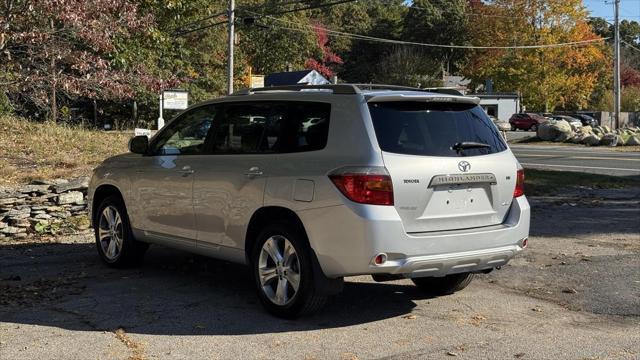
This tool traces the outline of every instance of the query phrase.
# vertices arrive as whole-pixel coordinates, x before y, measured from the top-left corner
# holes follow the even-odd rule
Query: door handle
[[[250,178],[256,177],[262,175],[263,175],[263,173],[260,169],[259,167],[251,167],[246,173],[245,171],[245,175]]]
[[[188,176],[194,173],[194,171],[191,167],[187,165],[188,166],[184,166],[179,172],[183,174],[184,177]]]

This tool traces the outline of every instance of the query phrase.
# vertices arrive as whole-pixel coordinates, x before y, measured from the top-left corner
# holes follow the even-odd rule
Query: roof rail
[[[425,91],[427,90],[416,87],[404,86],[397,85],[377,84],[366,84],[361,83],[357,84],[351,84],[361,89],[367,89],[371,90],[378,89],[385,90],[383,89],[396,90],[420,91]]]
[[[463,96],[464,96],[464,94],[458,90],[454,88],[440,87],[436,87],[432,88],[424,88],[423,91],[427,91],[435,93],[452,95]]]
[[[349,84],[337,84],[315,85],[306,85],[302,84],[300,85],[289,85],[254,88],[246,89],[235,92],[231,95],[247,95],[258,92],[275,91],[292,91],[315,90],[332,90],[334,94],[344,94],[351,95],[360,93],[359,87]]]
[[[377,89],[382,90],[399,90],[414,91],[429,92],[452,95],[462,96],[462,93],[452,88],[421,88],[405,86],[380,84],[338,84],[310,85],[301,84],[297,85],[288,85],[253,88],[240,90],[231,94],[233,96],[247,95],[259,92],[276,91],[293,91],[316,90],[330,90],[335,94],[343,94],[350,95],[357,94],[366,89],[373,90]]]

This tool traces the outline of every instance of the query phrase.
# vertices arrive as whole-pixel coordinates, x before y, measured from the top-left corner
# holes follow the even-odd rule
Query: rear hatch
[[[511,203],[516,182],[517,162],[492,122],[473,98],[455,97],[447,98],[426,95],[421,97],[375,96],[367,100],[377,139],[383,154],[384,163],[393,181],[394,204],[408,233],[466,229],[501,224],[505,218]]]

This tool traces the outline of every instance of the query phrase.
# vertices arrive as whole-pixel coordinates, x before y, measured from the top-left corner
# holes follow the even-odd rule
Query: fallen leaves
[[[481,322],[487,319],[486,317],[480,314],[475,314],[477,315],[473,315],[471,319],[471,324],[475,326],[480,326]]]

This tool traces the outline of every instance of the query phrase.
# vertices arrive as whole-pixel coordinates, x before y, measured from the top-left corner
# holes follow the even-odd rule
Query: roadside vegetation
[[[246,0],[239,3],[236,10],[235,88],[248,87],[252,76],[291,70],[315,69],[328,79],[335,75],[343,82],[393,84],[425,87],[442,86],[442,75],[462,76],[470,81],[469,91],[485,91],[486,80],[491,79],[493,92],[520,92],[523,106],[534,111],[549,111],[582,109],[611,110],[611,27],[604,18],[591,18],[582,0],[494,1],[462,0],[438,1],[430,0],[300,1]],[[0,108],[0,112],[15,113],[32,119],[85,124],[100,127],[106,123],[114,128],[151,127],[158,108],[158,94],[161,89],[178,88],[188,90],[191,103],[226,94],[227,55],[226,0],[154,1],[113,0],[0,1]],[[640,54],[631,48],[640,45],[640,27],[636,21],[622,21],[620,31],[623,37],[622,52],[623,111],[638,111],[640,102]],[[578,46],[514,49],[484,47],[548,45],[570,42],[590,42]],[[445,48],[452,45],[477,48]]]
[[[599,189],[617,189],[632,186],[640,187],[640,178],[636,177],[622,177],[592,174],[577,172],[548,170],[525,169],[525,193],[528,195],[538,196],[551,195],[558,193],[567,188],[574,188],[585,187]]]
[[[132,134],[120,132],[93,131],[67,125],[45,122],[37,123],[22,118],[10,116],[0,116],[0,185],[8,185],[24,183],[37,179],[71,178],[90,174],[91,170],[104,159],[110,156],[126,152],[128,140]]]

